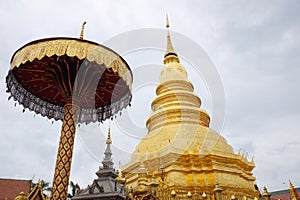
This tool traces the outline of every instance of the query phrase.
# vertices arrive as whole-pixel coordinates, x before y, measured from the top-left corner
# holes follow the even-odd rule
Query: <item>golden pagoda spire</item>
[[[110,124],[108,130],[108,135],[106,140],[106,144],[112,144],[111,136],[110,129]]]
[[[83,40],[84,32],[84,27],[86,23],[86,21],[84,21],[82,25],[80,36],[80,39]]]
[[[168,15],[166,15],[166,20],[167,36],[167,47],[166,51],[164,55],[164,61],[163,63],[165,64],[170,62],[174,62],[179,63],[179,59],[177,53],[174,51],[173,46],[171,40],[169,28],[170,26],[169,22]]]
[[[114,163],[112,161],[112,153],[110,145],[112,144],[112,141],[110,135],[110,124],[108,130],[108,135],[106,141],[107,146],[105,151],[104,154],[105,155],[103,161],[102,160],[103,168],[104,169],[113,169],[113,165]]]
[[[295,188],[290,180],[289,179],[290,186],[289,190],[290,189],[291,196],[291,200],[299,200],[300,198]]]

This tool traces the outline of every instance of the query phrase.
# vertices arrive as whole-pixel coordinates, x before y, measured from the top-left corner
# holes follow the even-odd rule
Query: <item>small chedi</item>
[[[114,164],[112,160],[112,153],[110,145],[112,144],[110,129],[109,127],[106,143],[107,145],[104,155],[104,158],[102,162],[103,167],[101,165],[96,173],[98,178],[94,180],[92,184],[88,186],[84,189],[76,188],[76,195],[71,200],[82,200],[93,199],[102,200],[100,199],[107,200],[123,200],[125,197],[125,185],[120,183],[123,181],[118,179],[118,175],[114,168]]]

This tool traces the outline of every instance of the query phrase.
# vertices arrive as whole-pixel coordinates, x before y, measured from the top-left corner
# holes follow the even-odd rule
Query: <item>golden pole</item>
[[[76,129],[76,124],[78,107],[71,103],[67,103],[64,107],[64,115],[60,138],[55,170],[54,175],[50,200],[65,200],[67,197],[70,173],[72,158],[74,142]]]

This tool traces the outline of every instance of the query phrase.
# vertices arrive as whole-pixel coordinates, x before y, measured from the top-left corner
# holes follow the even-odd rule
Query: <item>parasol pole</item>
[[[77,115],[79,107],[71,101],[65,104],[64,109],[64,115],[59,144],[54,175],[52,186],[52,192],[51,190],[50,200],[63,200],[67,198],[68,187],[72,160],[73,150],[75,137],[76,127]]]

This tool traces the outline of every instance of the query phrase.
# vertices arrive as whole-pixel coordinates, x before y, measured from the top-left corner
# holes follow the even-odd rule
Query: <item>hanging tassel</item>
[[[23,112],[24,114],[25,110],[24,108],[22,112]]]
[[[9,100],[13,97],[11,96],[9,96],[8,99]]]
[[[15,103],[14,105],[16,108],[17,103]]]
[[[50,123],[53,124],[55,122],[53,121]]]

